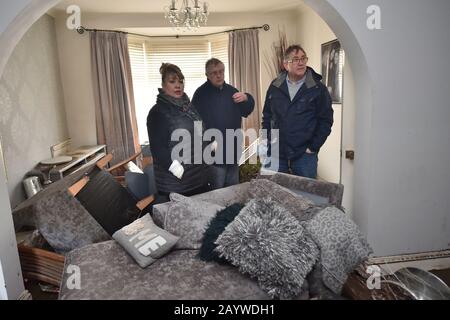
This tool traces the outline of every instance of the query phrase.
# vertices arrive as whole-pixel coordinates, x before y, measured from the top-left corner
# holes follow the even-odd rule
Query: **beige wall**
[[[89,34],[80,35],[73,31],[66,28],[66,14],[63,12],[56,15],[57,36],[65,103],[68,122],[68,129],[74,146],[96,143],[96,136],[93,85],[91,77]],[[212,14],[207,26],[216,27],[239,28],[245,27],[260,26],[266,23],[270,25],[270,31],[260,30],[260,58],[262,67],[261,82],[261,90],[262,104],[267,89],[272,79],[270,75],[265,72],[263,61],[265,52],[270,51],[270,47],[278,38],[278,28],[284,28],[290,40],[295,41],[296,35],[295,25],[296,17],[295,10],[266,13],[234,13]],[[162,14],[91,14],[87,13],[82,15],[82,24],[88,28],[109,29],[138,28],[153,28],[168,27],[167,22],[163,19]]]
[[[25,174],[42,160],[51,157],[50,146],[67,139],[68,135],[58,59],[54,21],[52,17],[44,14],[24,36],[15,49],[5,68],[3,76],[0,80],[0,130],[7,177],[7,182],[11,206],[14,207],[25,199],[22,183]]]
[[[67,124],[72,146],[74,148],[85,145],[97,145],[95,116],[94,95],[91,74],[90,47],[89,34],[81,35],[74,31],[70,30],[66,27],[66,15],[62,14],[55,17],[56,25],[56,30],[62,84],[64,91],[64,98],[67,117]]]

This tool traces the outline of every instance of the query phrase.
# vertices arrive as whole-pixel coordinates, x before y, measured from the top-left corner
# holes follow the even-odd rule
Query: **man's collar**
[[[286,80],[289,84],[298,85],[305,82],[307,74],[305,73],[304,77],[302,78],[298,81],[293,81],[289,79],[289,75],[287,73],[286,77]]]
[[[305,82],[306,88],[311,88],[317,85],[318,84],[315,79],[314,80],[313,70],[309,67],[307,67]],[[287,71],[282,71],[278,76],[272,83],[272,85],[278,88],[279,88],[284,84],[282,83],[287,83],[286,81],[287,75]],[[320,82],[321,77],[316,80]]]
[[[207,82],[208,86],[209,86],[216,89],[217,90],[221,91],[221,89],[222,91],[226,83],[225,80],[221,87],[217,87],[213,85],[209,79],[207,79]]]

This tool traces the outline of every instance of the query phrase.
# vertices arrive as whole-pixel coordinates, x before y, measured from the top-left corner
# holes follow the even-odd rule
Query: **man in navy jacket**
[[[281,73],[271,84],[267,92],[263,113],[262,128],[267,130],[270,142],[270,130],[279,129],[279,157],[278,155],[279,165],[278,171],[313,178],[317,177],[318,152],[331,132],[333,121],[332,101],[328,90],[321,82],[322,77],[311,68],[306,66],[308,59],[304,50],[298,45],[293,45],[286,50],[283,63],[286,71]],[[269,144],[269,153],[271,143]]]
[[[242,152],[242,139],[233,138],[233,141],[227,141],[227,136],[226,131],[230,130],[234,131],[241,128],[242,117],[246,117],[254,110],[254,99],[250,94],[241,92],[229,84],[225,83],[224,76],[225,67],[221,61],[215,58],[206,61],[205,72],[206,70],[207,81],[195,91],[192,102],[202,117],[204,125],[206,129],[218,129],[224,139],[218,139],[216,144],[217,150],[223,151],[223,157],[216,157],[216,161],[212,166],[211,188],[215,189],[222,188],[239,183],[239,172],[238,161]]]

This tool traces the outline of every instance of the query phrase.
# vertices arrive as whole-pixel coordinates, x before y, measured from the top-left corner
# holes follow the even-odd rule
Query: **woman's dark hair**
[[[177,77],[182,81],[184,82],[184,76],[181,71],[179,67],[173,64],[167,63],[163,63],[160,68],[160,71],[159,69],[162,79],[162,83],[163,83],[169,78],[167,77],[173,76],[173,75]]]

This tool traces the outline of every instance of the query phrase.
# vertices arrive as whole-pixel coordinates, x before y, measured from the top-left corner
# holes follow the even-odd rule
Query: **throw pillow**
[[[94,170],[90,175],[90,180],[82,190],[78,193],[76,197],[101,226],[111,235],[123,227],[129,224],[138,218],[140,213],[136,206],[137,201],[133,197],[112,175],[104,170]]]
[[[347,214],[335,207],[328,207],[323,209],[314,217],[310,220],[302,223],[304,227],[318,246],[320,250],[320,266],[322,270],[322,279],[325,286],[326,286],[336,294],[340,294],[343,286],[347,280],[348,274],[354,270],[360,263],[367,259],[373,251],[366,239],[357,226]]]
[[[302,221],[309,220],[314,215],[315,211],[311,210],[314,206],[313,202],[303,196],[292,191],[276,183],[266,179],[254,179],[250,182],[249,193],[252,198],[266,198],[269,196],[280,205],[287,209],[297,220]]]
[[[311,270],[319,256],[319,250],[300,224],[289,212],[269,197],[268,199],[253,199],[244,207],[234,221],[227,226],[216,242],[217,246],[216,250],[234,265],[238,267],[241,272],[246,273],[257,279],[260,287],[273,298],[292,299],[298,296],[301,292],[305,278]]]
[[[36,227],[45,239],[56,252],[63,253],[82,247],[86,245],[104,241],[111,239],[108,234],[86,210],[79,201],[75,198],[66,190],[60,190],[42,198],[36,202],[34,211]]]
[[[145,268],[169,252],[174,245],[175,245],[179,238],[162,229],[155,225],[149,214],[148,214],[143,217],[135,221],[129,225],[114,233],[113,237],[135,260],[142,268]]]
[[[217,214],[210,222],[203,236],[202,243],[199,254],[200,259],[204,261],[215,261],[221,264],[225,264],[229,262],[226,259],[219,257],[218,253],[214,249],[216,248],[216,244],[214,243],[217,239],[223,232],[228,225],[232,222],[239,213],[244,206],[244,205],[237,203],[228,207],[217,213]]]
[[[180,237],[180,240],[177,242],[176,249],[200,249],[203,235],[210,220],[216,216],[217,212],[224,209],[224,207],[214,204],[194,199],[175,193],[170,193],[170,200],[171,200],[168,211],[164,218],[163,228],[173,234]]]

